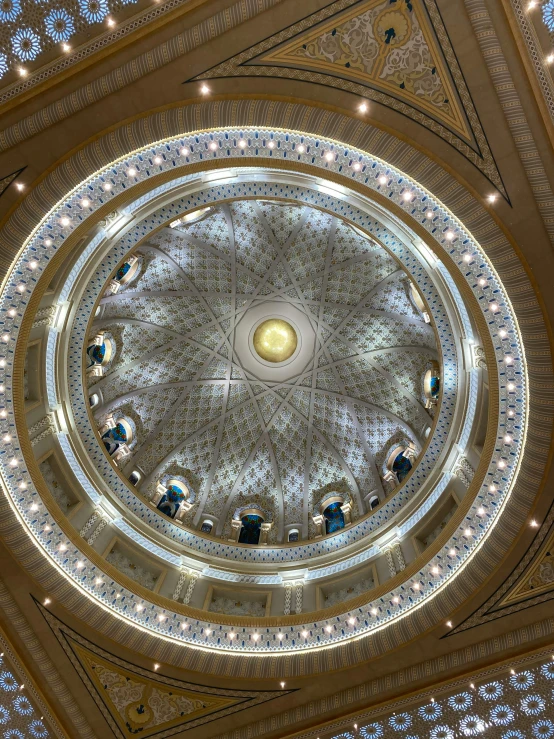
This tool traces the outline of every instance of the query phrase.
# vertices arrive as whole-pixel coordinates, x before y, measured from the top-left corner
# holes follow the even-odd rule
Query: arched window
[[[296,529],[291,529],[288,533],[288,542],[295,542],[299,541],[299,531]]]
[[[119,284],[122,287],[126,285],[136,277],[138,273],[140,265],[140,259],[132,254],[117,270],[114,278]]]
[[[369,504],[370,510],[372,510],[379,506],[380,502],[380,501],[377,495],[373,495],[369,500]]]
[[[211,533],[213,528],[213,522],[208,520],[204,520],[201,527],[201,532],[206,533]]]
[[[410,282],[410,294],[414,304],[421,313],[426,323],[430,323],[430,318],[425,305],[423,298],[414,284]]]
[[[241,518],[241,527],[239,537],[239,543],[250,544],[259,544],[261,532],[261,527],[264,520],[262,516],[254,513],[246,513]]]
[[[431,367],[426,372],[424,378],[424,393],[426,400],[426,407],[428,408],[437,404],[440,391],[440,382],[439,367],[437,363],[433,362]]]
[[[341,502],[336,501],[329,504],[323,511],[323,516],[325,521],[326,533],[329,534],[344,528],[345,524],[344,515],[341,506]]]
[[[188,225],[197,222],[201,220],[208,215],[211,209],[210,207],[205,207],[188,213],[181,217],[175,220],[170,223],[170,228],[178,228],[179,226]]]
[[[97,407],[100,401],[99,394],[95,393],[89,397],[89,405],[91,409]]]
[[[387,468],[392,472],[398,483],[401,483],[409,473],[412,468],[412,456],[411,449],[398,446],[392,452],[387,463]]]
[[[190,495],[188,487],[182,481],[174,479],[169,479],[165,486],[165,490],[157,504],[158,511],[171,518],[175,518],[182,504],[186,502]]]
[[[113,456],[120,447],[127,446],[127,447],[133,442],[133,430],[129,421],[123,418],[118,418],[114,425],[109,428],[102,433],[102,438],[104,445],[110,456]]]
[[[105,366],[110,361],[113,351],[113,345],[111,339],[107,337],[104,333],[99,333],[89,345],[86,350],[87,356],[87,367],[100,366]]]
[[[129,480],[132,485],[137,485],[141,478],[141,474],[136,470],[133,470],[130,476],[129,475]]]

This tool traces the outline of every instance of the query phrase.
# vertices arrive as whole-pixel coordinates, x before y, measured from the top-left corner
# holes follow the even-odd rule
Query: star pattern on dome
[[[103,298],[93,327],[112,331],[118,350],[107,375],[95,384],[102,394],[101,416],[119,409],[135,421],[139,438],[130,463],[146,472],[138,490],[150,497],[161,475],[170,472],[185,475],[199,502],[187,513],[183,523],[196,527],[202,515],[209,514],[219,521],[218,533],[228,533],[233,510],[256,503],[275,521],[270,540],[281,541],[285,524],[303,526],[304,535],[313,534],[311,516],[323,493],[331,489],[345,491],[352,501],[354,516],[365,513],[363,498],[375,490],[384,498],[382,479],[391,445],[404,441],[423,447],[423,432],[433,419],[424,406],[422,379],[430,361],[437,358],[435,335],[409,297],[409,277],[380,245],[338,218],[312,208],[270,201],[244,201],[214,206],[200,221],[163,228],[139,247],[142,264],[138,277],[118,293]],[[243,364],[236,333],[251,311],[268,304],[290,306],[301,315],[315,338],[308,360],[282,380],[270,380]]]

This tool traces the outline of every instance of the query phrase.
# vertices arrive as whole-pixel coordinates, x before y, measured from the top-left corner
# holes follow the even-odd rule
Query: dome
[[[3,0],[0,59],[2,130],[0,134],[0,522],[2,569],[0,576],[0,736],[20,737],[262,739],[447,739],[489,731],[506,739],[554,735],[547,713],[554,674],[551,607],[554,596],[553,336],[554,204],[551,120],[554,57],[549,19],[554,3],[482,0],[335,0],[310,6],[290,0],[39,0]]]
[[[261,128],[239,133],[229,129],[167,139],[162,146],[146,147],[96,173],[60,203],[28,246],[53,255],[44,277],[32,267],[49,317],[46,354],[28,353],[26,373],[45,373],[34,402],[50,415],[25,431],[33,442],[24,455],[33,478],[17,463],[11,490],[28,517],[29,534],[54,561],[72,589],[125,625],[129,638],[137,627],[154,646],[160,638],[198,654],[316,656],[337,645],[363,650],[403,622],[422,629],[438,608],[452,608],[450,599],[471,568],[479,568],[481,547],[490,539],[492,547],[523,448],[526,394],[517,324],[499,278],[481,246],[440,201],[392,165],[361,151],[336,149],[333,141]],[[290,344],[279,362],[260,355],[253,340],[259,326],[283,329]],[[265,167],[267,155],[289,156],[298,149],[297,157],[321,157],[309,170]],[[352,174],[372,172],[363,194],[336,177],[347,166]],[[215,145],[228,166],[198,174],[204,153]],[[106,215],[106,183],[122,201]],[[160,182],[140,161],[161,161]],[[130,167],[140,190],[127,190]],[[489,435],[496,422],[500,429],[496,445]],[[234,157],[250,156],[248,167]]]
[[[351,521],[367,514],[369,497],[376,494],[383,501],[416,464],[439,404],[426,406],[423,378],[440,356],[434,328],[414,302],[409,272],[383,247],[344,220],[312,207],[275,201],[241,200],[214,206],[197,221],[177,221],[158,230],[133,253],[141,262],[140,274],[124,289],[103,291],[91,326],[93,334],[109,332],[118,347],[107,373],[89,378],[87,392],[101,394],[102,402],[94,408],[94,425],[102,428],[107,418],[121,414],[133,420],[137,430],[136,446],[120,468],[125,476],[139,470],[140,480],[134,487],[139,499],[152,500],[163,475],[181,474],[198,500],[178,521],[195,530],[207,515],[215,524],[214,534],[229,538],[236,511],[256,504],[271,522],[267,542],[282,544],[290,527],[301,530],[301,540],[313,538],[319,532],[314,520],[326,495],[339,493],[351,506]],[[260,330],[267,341],[276,330],[288,353],[276,362],[260,354]],[[387,464],[391,450],[398,447],[405,473],[391,482]],[[401,454],[410,446],[411,459]]]

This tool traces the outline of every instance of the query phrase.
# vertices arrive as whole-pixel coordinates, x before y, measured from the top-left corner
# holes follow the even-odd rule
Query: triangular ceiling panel
[[[291,691],[255,691],[231,690],[191,683],[166,677],[161,674],[146,670],[105,651],[76,633],[56,618],[41,605],[37,604],[75,669],[102,713],[116,738],[127,739],[131,736],[139,736],[145,739],[163,739],[188,731],[194,736],[194,729],[204,724],[285,694]]]
[[[0,178],[0,198],[8,188],[13,181],[23,172],[26,167],[23,167],[5,176]]]
[[[198,76],[196,80],[238,76],[264,76],[293,78],[339,88],[390,107],[433,131],[454,146],[482,171],[499,190],[505,194],[505,190],[469,92],[440,15],[435,0],[339,0]]]

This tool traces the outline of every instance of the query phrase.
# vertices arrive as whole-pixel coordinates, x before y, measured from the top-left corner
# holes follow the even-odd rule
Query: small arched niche
[[[440,371],[438,363],[433,361],[425,373],[423,384],[424,385],[425,407],[428,409],[437,405],[440,393],[441,385]]]
[[[263,510],[256,506],[251,506],[236,510],[231,521],[232,535],[232,540],[245,544],[255,545],[267,543],[268,534],[272,524],[268,519],[267,515]]]
[[[184,516],[192,507],[194,500],[194,496],[189,486],[184,478],[175,476],[162,478],[158,483],[152,502],[163,515],[180,522]]]

